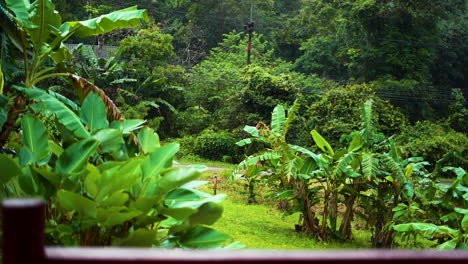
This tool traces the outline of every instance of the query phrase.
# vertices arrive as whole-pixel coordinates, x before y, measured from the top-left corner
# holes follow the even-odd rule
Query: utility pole
[[[250,20],[251,21],[244,25],[245,32],[249,34],[249,37],[247,47],[247,65],[250,65],[251,63],[251,56],[252,44],[252,40],[254,29],[255,22],[253,20],[253,4],[251,4]]]

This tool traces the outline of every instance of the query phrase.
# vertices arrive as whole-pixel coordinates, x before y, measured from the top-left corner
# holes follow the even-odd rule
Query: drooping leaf
[[[65,150],[59,158],[56,165],[56,171],[60,174],[64,176],[73,173],[80,172],[85,168],[89,158],[96,150],[99,144],[99,142],[93,139],[85,139],[73,144]]]
[[[283,133],[284,125],[286,121],[286,116],[284,107],[281,105],[277,105],[274,109],[272,113],[272,117],[271,124],[272,132],[282,135]]]
[[[36,118],[30,116],[26,116],[21,120],[22,132],[23,132],[21,136],[22,140],[23,146],[29,149],[33,155],[33,162],[41,166],[48,162],[49,157],[50,159],[51,152],[48,144],[48,140],[49,140],[46,127],[42,123],[41,121]]]
[[[81,108],[80,113],[80,117],[83,122],[87,125],[92,133],[100,129],[107,128],[109,127],[109,123],[107,119],[106,109],[104,104],[100,97],[93,93],[89,93],[85,99]]]
[[[235,143],[237,146],[242,147],[244,146],[252,143],[252,140],[249,138],[245,139],[244,139]]]
[[[64,190],[60,190],[57,194],[58,201],[63,208],[70,211],[74,211],[78,212],[81,216],[85,217],[96,218],[97,214],[96,204],[91,200],[81,196],[73,192],[68,191]]]
[[[329,143],[315,130],[314,129],[311,133],[312,137],[313,137],[314,141],[319,148],[323,151],[327,153],[331,156],[334,156],[334,152]]]
[[[154,152],[156,149],[160,147],[160,145],[159,136],[151,129],[147,127],[146,127],[142,129],[141,129],[138,134],[138,138],[142,151],[146,154]]]
[[[227,235],[210,228],[206,227],[196,227],[189,230],[180,238],[179,243],[181,247],[188,248],[213,248],[218,247],[225,243],[231,237]]]
[[[75,32],[75,35],[82,38],[85,37],[100,35],[114,30],[119,29],[141,26],[142,20],[149,21],[149,18],[146,10],[137,10],[136,6],[112,12],[108,14],[102,15],[96,18],[91,19],[83,21],[77,21],[67,22],[61,26],[61,31],[66,31]]]
[[[112,121],[119,120],[123,120],[124,118],[123,114],[119,110],[111,99],[106,95],[104,91],[92,83],[85,79],[79,76],[73,74],[69,74],[70,78],[72,79],[73,83],[81,92],[82,98],[86,97],[91,91],[100,97],[104,103],[107,110],[107,116],[108,120]]]
[[[460,231],[451,228],[446,226],[438,226],[434,224],[428,223],[408,223],[406,224],[395,225],[393,228],[397,231],[401,232],[405,232],[418,231],[426,235],[431,236],[438,234],[441,235],[448,235],[452,237],[455,237],[459,235]]]
[[[62,124],[69,130],[78,138],[88,138],[90,135],[81,122],[80,118],[70,109],[57,99],[44,91],[39,89],[28,89],[16,86],[15,87],[16,89],[26,94],[29,98],[39,102],[38,106],[33,110],[41,112],[46,113],[47,111],[56,115],[58,119],[58,121]]]

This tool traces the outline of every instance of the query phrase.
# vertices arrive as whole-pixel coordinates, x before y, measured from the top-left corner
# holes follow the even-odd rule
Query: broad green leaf
[[[154,244],[157,237],[158,231],[157,229],[151,230],[139,229],[132,232],[131,232],[127,238],[120,240],[116,240],[113,244],[114,246],[127,247],[150,247]]]
[[[187,208],[197,209],[204,205],[205,204],[210,202],[215,203],[220,203],[225,200],[227,196],[224,194],[219,194],[217,195],[212,195],[208,197],[203,199],[195,200],[194,199],[186,201],[165,199],[165,202],[168,207],[173,208],[182,208],[189,207]]]
[[[20,166],[23,167],[27,166],[33,163],[34,163],[34,155],[28,147],[24,146],[20,149],[20,150],[18,154],[19,158]]]
[[[85,99],[81,108],[80,113],[80,117],[83,122],[87,125],[92,133],[100,129],[107,128],[109,127],[109,123],[107,119],[107,115],[106,108],[102,100],[99,96],[92,92],[85,98]]]
[[[272,117],[271,124],[272,132],[282,135],[283,133],[284,125],[286,121],[285,109],[284,108],[282,105],[277,105],[274,109],[272,113]]]
[[[200,207],[198,208],[198,212],[190,216],[189,220],[191,225],[193,226],[198,225],[211,225],[215,223],[222,215],[223,211],[223,207],[220,205],[216,203],[212,202],[207,202]]]
[[[300,146],[294,145],[289,144],[289,148],[290,147],[294,150],[298,152],[304,153],[305,154],[312,158],[318,163],[319,163],[321,159],[318,155],[307,149]]]
[[[22,25],[27,26],[30,24],[29,11],[31,5],[29,0],[5,0],[5,2],[7,6],[10,10],[14,12],[16,18]]]
[[[141,129],[138,134],[138,138],[142,151],[146,154],[154,152],[156,149],[160,147],[160,143],[158,134],[157,134],[151,129],[147,127]]]
[[[6,155],[0,154],[0,171],[1,169],[0,178],[4,185],[5,184],[12,178],[16,177],[22,174],[21,170],[16,161]]]
[[[51,140],[48,140],[48,144],[50,149],[52,153],[58,157],[62,154],[64,150],[63,149],[63,148]]]
[[[44,113],[48,111],[55,114],[58,118],[58,121],[62,124],[69,130],[78,138],[88,138],[90,135],[81,122],[80,118],[70,109],[57,99],[44,91],[36,88],[30,89],[15,86],[16,89],[26,94],[29,98],[34,100],[40,102],[34,110],[39,111]]]
[[[259,137],[259,132],[257,128],[252,126],[245,126],[243,130],[248,133],[252,136],[255,137]]]
[[[60,176],[56,173],[53,170],[50,166],[44,166],[40,167],[34,167],[32,168],[36,173],[40,175],[47,180],[56,188],[57,188],[60,186],[61,180]]]
[[[186,248],[214,248],[219,247],[223,244],[229,239],[231,238],[230,236],[222,233],[210,228],[206,227],[196,227],[186,231],[184,235],[182,235],[179,241],[180,246]]]
[[[63,208],[69,211],[74,211],[78,212],[81,216],[93,218],[97,218],[97,211],[95,202],[91,200],[69,191],[64,190],[60,190],[57,194],[58,201]]]
[[[359,134],[357,134],[350,143],[348,147],[348,152],[354,152],[360,150],[362,148],[363,144],[362,136]]]
[[[66,31],[75,32],[75,36],[76,35],[81,38],[86,37],[99,35],[118,29],[128,28],[132,27],[141,26],[141,20],[150,21],[146,10],[137,10],[136,6],[133,7],[131,7],[117,11],[91,19],[83,21],[78,21],[66,22],[61,28],[62,31]]]
[[[244,139],[235,143],[237,146],[242,147],[244,146],[252,143],[252,140],[249,138],[245,139]]]
[[[448,235],[452,237],[455,237],[459,235],[460,231],[458,230],[453,229],[446,226],[438,226],[434,224],[428,223],[409,223],[405,224],[396,225],[393,227],[396,231],[403,232],[419,231],[426,235],[432,236],[436,234],[443,235]]]
[[[459,240],[455,238],[437,246],[438,249],[445,250],[451,250],[455,249],[458,243],[457,240]]]
[[[111,124],[111,128],[120,129],[124,135],[130,134],[132,131],[140,129],[146,121],[145,120],[133,119],[131,120],[117,121],[113,121]]]
[[[198,178],[201,174],[200,172],[194,169],[188,168],[181,168],[169,172],[160,178],[157,187],[156,191],[159,197],[162,197],[162,195],[165,195],[172,190],[185,184]]]
[[[79,111],[79,107],[76,103],[64,96],[58,93],[52,92],[54,91],[49,90],[48,93],[59,100],[60,101],[69,107],[74,111]]]
[[[35,7],[32,11],[31,16],[31,23],[26,28],[27,31],[34,45],[35,49],[48,52],[50,50],[50,46],[46,43],[49,39],[52,33],[57,34],[59,33],[57,31],[60,26],[62,22],[61,17],[55,9],[55,6],[51,0],[37,0]]]
[[[98,131],[92,135],[92,138],[98,141],[99,142],[99,146],[103,154],[104,153],[110,153],[120,149],[124,144],[125,143],[121,131],[117,129],[112,129],[106,128]]]
[[[315,130],[314,129],[311,133],[312,136],[317,146],[323,151],[327,153],[331,156],[334,156],[334,152],[329,143]]]
[[[51,153],[48,143],[48,139],[49,140],[46,127],[42,123],[42,122],[35,118],[30,116],[26,116],[21,120],[22,130],[22,137],[21,135],[23,145],[29,149],[33,155],[34,162],[40,166],[41,166],[47,163],[50,157]]]
[[[149,177],[158,175],[162,169],[170,167],[172,164],[172,159],[179,149],[179,145],[175,143],[172,143],[158,149],[149,155],[145,160],[142,165],[143,178]]]
[[[97,217],[100,225],[104,227],[112,227],[118,225],[120,225],[142,214],[140,211],[132,209],[128,210],[129,209],[123,210],[119,207],[114,207],[112,208],[105,209],[100,207],[97,211]]]
[[[101,171],[102,176],[97,179],[95,183],[98,189],[97,193],[95,196],[96,201],[100,202],[106,199],[106,197],[111,196],[113,193],[123,191],[128,191],[135,185],[141,174],[140,171],[140,165],[142,161],[141,159],[137,157],[125,162],[120,166],[115,167],[112,169]]]
[[[405,171],[404,173],[407,178],[411,177],[412,173],[413,173],[414,167],[414,166],[410,164],[406,166]]]
[[[60,174],[64,176],[73,173],[80,172],[85,168],[87,163],[90,156],[94,154],[99,144],[99,142],[93,139],[86,139],[73,144],[65,150],[59,158],[56,165],[56,171]]]
[[[192,189],[191,190],[185,189],[180,189],[180,188],[170,192],[165,198],[165,203],[169,205],[173,205],[178,203],[181,202],[194,201],[199,200],[202,198],[207,198],[212,196],[209,194]]]
[[[185,220],[190,216],[196,213],[199,210],[187,207],[182,207],[184,208],[164,208],[164,210],[160,212],[165,216],[169,216],[177,220]]]
[[[101,207],[109,207],[122,206],[128,201],[129,197],[129,196],[127,193],[123,192],[115,192],[100,204]]]

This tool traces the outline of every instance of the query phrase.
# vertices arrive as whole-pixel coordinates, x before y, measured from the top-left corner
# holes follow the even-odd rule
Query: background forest
[[[258,192],[269,192],[286,214],[301,213],[300,223],[294,227],[320,241],[353,239],[354,216],[364,219],[372,234],[372,247],[393,247],[395,231],[404,233],[413,246],[421,246],[415,234],[423,234],[443,248],[466,247],[468,239],[468,176],[465,171],[468,165],[468,2],[464,0],[205,0],[201,1],[175,0],[38,0],[23,6],[12,0],[0,0],[2,15],[0,80],[0,164],[17,173],[3,178],[3,197],[37,195],[58,203],[60,207],[50,206],[50,243],[90,245],[153,245],[167,247],[214,247],[222,245],[230,237],[208,227],[221,217],[223,195],[209,195],[196,189],[203,184],[189,183],[200,176],[199,168],[171,170],[172,158],[185,162],[216,161],[238,165],[230,177],[234,182],[242,171],[249,203],[257,202]],[[104,57],[88,45],[112,48]],[[123,172],[122,181],[111,184],[111,174]],[[202,238],[216,237],[212,244]],[[248,31],[248,22],[254,22],[252,30]],[[439,180],[449,181],[447,186],[439,184]],[[133,168],[140,170],[137,178]]]
[[[348,134],[359,125],[359,106],[369,98],[374,98],[377,102],[379,128],[387,136],[399,134],[398,140],[412,155],[423,156],[433,163],[449,152],[459,153],[449,160],[452,165],[467,165],[467,111],[465,98],[467,94],[468,22],[465,1],[307,1],[233,0],[215,1],[69,1],[55,1],[62,16],[69,20],[79,20],[129,6],[134,4],[148,10],[151,20],[144,28],[116,31],[94,38],[83,39],[73,38],[67,42],[112,45],[119,46],[115,56],[104,61],[83,50],[77,51],[81,57],[71,65],[102,88],[114,88],[118,90],[114,97],[130,116],[148,119],[162,138],[184,138],[178,141],[184,146],[181,154],[232,162],[241,161],[245,151],[231,147],[233,143],[243,137],[241,130],[244,125],[267,121],[271,112],[277,104],[291,105],[297,97],[303,106],[295,128],[299,132],[290,135],[293,142],[308,146],[314,145],[310,137],[303,137],[299,131],[316,129],[333,142],[338,142],[342,134]],[[251,66],[246,63],[248,34],[244,33],[244,26],[252,18],[255,22]]]

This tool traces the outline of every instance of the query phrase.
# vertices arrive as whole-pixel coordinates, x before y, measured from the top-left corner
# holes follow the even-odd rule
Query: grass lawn
[[[299,218],[299,214],[283,217],[283,213],[279,210],[275,208],[273,201],[263,199],[259,197],[259,204],[247,205],[246,202],[247,197],[241,194],[243,187],[241,182],[231,182],[225,181],[230,172],[227,170],[223,172],[216,172],[218,176],[218,193],[224,193],[228,195],[227,199],[223,202],[224,212],[222,218],[217,221],[213,226],[215,229],[230,235],[233,237],[233,241],[238,241],[244,243],[248,248],[261,249],[327,249],[350,248],[369,248],[370,232],[361,230],[354,232],[355,240],[350,242],[320,242],[294,230],[294,226],[298,223]],[[215,172],[208,171],[203,174],[203,180],[212,180]],[[213,192],[213,182],[204,186],[203,190],[209,192]]]

